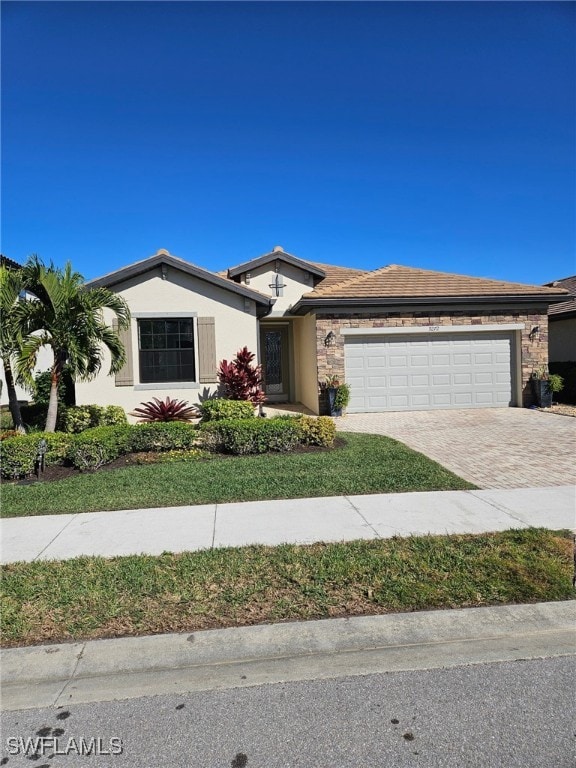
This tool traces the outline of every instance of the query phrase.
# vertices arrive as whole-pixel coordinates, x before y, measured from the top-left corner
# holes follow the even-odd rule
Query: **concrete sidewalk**
[[[575,652],[576,601],[395,614],[279,624],[143,637],[113,639],[8,649],[2,652],[2,710],[14,710],[133,698],[162,694],[244,687],[279,682],[322,679],[396,671],[455,667],[470,664],[570,655]]]
[[[530,527],[544,527],[552,529],[573,529],[576,525],[576,486],[389,494],[253,502],[12,518],[0,519],[2,562],[65,559],[86,555],[111,556],[137,554],[157,554],[253,544],[277,545],[283,543],[300,544],[360,539],[388,538],[396,535],[478,533]]]

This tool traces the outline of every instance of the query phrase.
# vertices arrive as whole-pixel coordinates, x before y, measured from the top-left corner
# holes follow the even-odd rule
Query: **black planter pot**
[[[328,387],[328,400],[329,404],[330,416],[335,417],[342,415],[342,408],[335,408],[335,402],[338,388],[332,387]]]
[[[549,387],[549,383],[547,380],[531,378],[531,384],[534,396],[539,407],[551,407],[552,405],[553,394]]]

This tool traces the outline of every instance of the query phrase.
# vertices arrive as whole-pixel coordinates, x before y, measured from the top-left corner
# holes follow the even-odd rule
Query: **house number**
[[[431,332],[438,331],[439,331],[440,326],[436,325],[432,325],[428,327]]]

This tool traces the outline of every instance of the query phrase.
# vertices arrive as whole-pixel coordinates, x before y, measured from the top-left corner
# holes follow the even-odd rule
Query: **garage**
[[[351,413],[414,410],[505,407],[515,404],[514,357],[514,331],[471,331],[469,327],[461,330],[428,327],[419,332],[402,328],[372,329],[367,333],[357,329],[344,329],[345,380],[351,387],[351,399],[347,410]]]

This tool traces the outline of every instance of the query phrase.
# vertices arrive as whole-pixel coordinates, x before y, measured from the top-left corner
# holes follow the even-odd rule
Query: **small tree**
[[[265,402],[266,398],[262,388],[263,381],[261,365],[252,365],[255,355],[249,351],[246,346],[237,353],[233,361],[224,360],[219,364],[218,379],[224,390],[225,395],[231,400],[237,400],[250,401],[255,406]]]

